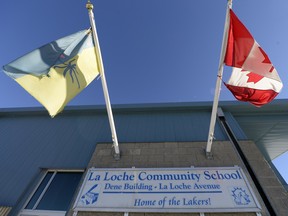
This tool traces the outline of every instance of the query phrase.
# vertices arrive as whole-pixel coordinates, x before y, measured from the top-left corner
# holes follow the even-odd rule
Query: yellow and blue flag
[[[65,105],[95,79],[99,74],[99,70],[101,62],[96,57],[95,46],[93,39],[91,29],[87,30],[84,30],[62,38],[47,44],[27,54],[4,66],[3,67],[4,72],[18,83],[44,106],[52,117],[64,109]]]

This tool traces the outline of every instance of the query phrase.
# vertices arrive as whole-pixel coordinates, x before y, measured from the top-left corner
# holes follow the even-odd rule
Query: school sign
[[[260,206],[241,168],[237,167],[197,168],[192,167],[190,168],[162,168],[140,169],[136,168],[122,169],[89,169],[74,206],[74,211],[99,211],[122,212],[260,212]]]

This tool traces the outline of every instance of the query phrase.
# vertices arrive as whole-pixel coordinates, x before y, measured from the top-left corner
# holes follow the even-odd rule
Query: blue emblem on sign
[[[233,191],[232,189],[232,195],[234,199],[234,202],[238,205],[247,205],[252,201],[249,198],[249,196],[244,189],[237,187],[236,188],[235,187]]]
[[[94,184],[96,185],[92,186],[92,188],[88,190],[85,194],[81,196],[81,200],[82,204],[87,205],[93,204],[96,203],[96,202],[98,198],[99,193],[97,193],[93,192],[94,188],[95,190],[96,188],[98,185],[99,184]]]

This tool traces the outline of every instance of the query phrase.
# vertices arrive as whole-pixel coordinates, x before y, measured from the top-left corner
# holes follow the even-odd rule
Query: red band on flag
[[[224,62],[227,66],[231,66],[241,68],[244,62],[248,56],[252,48],[254,43],[254,39],[253,37],[247,29],[241,22],[232,10],[230,8],[230,24],[228,34],[228,40],[225,59]]]
[[[238,86],[234,86],[224,83],[226,87],[230,90],[236,99],[240,101],[249,102],[255,105],[256,106],[261,106],[270,102],[278,95],[278,93],[272,90],[263,90],[255,89],[244,87]]]

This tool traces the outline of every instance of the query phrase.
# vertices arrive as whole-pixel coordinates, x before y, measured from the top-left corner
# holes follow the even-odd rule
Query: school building
[[[14,108],[0,109],[0,216],[8,216],[77,216],[129,216],[193,216],[199,215],[204,216],[271,215],[288,216],[288,186],[271,161],[288,150],[288,100],[276,100],[261,108],[257,108],[249,104],[235,101],[220,102],[212,147],[212,154],[205,154],[212,107],[212,102],[120,105],[112,105],[120,151],[120,158],[115,157],[108,118],[105,106],[77,106],[66,107],[64,111],[52,119],[43,108]]]

